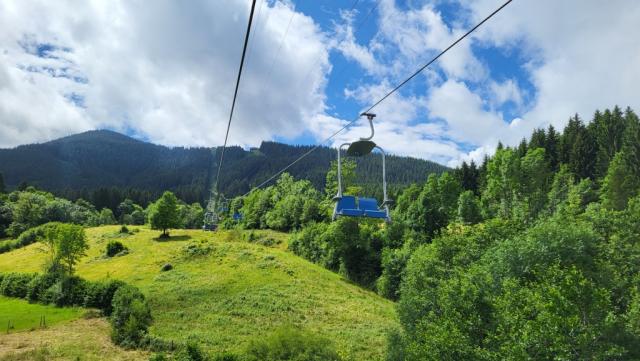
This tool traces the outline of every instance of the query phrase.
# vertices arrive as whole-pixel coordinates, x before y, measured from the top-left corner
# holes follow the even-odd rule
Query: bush
[[[88,284],[86,290],[84,301],[84,307],[102,309],[103,314],[107,316],[111,315],[113,309],[112,302],[114,295],[119,288],[125,286],[125,282],[114,280],[104,282],[97,282]]]
[[[43,234],[43,227],[42,226],[36,227],[21,232],[17,239],[12,241],[6,241],[0,245],[0,254],[4,253],[20,248],[24,247],[36,242]]]
[[[105,252],[107,257],[113,257],[126,250],[127,250],[127,246],[126,248],[121,242],[117,241],[111,241],[107,244],[106,248],[106,252]]]
[[[129,234],[130,232],[127,226],[126,225],[122,225],[120,229],[119,233],[125,234]]]
[[[57,275],[50,273],[35,276],[29,283],[26,298],[31,302],[37,302],[42,300],[46,291],[55,284],[58,279]]]
[[[189,342],[185,345],[178,353],[175,358],[176,361],[206,361],[207,357],[197,344]]]
[[[338,361],[342,358],[337,354],[331,341],[308,332],[291,328],[281,328],[265,338],[260,338],[250,342],[246,352],[247,360],[254,361],[283,361],[287,360],[304,361]]]
[[[137,288],[126,285],[118,288],[114,295],[112,302],[113,311],[111,319],[112,329],[112,339],[116,344],[128,347],[134,347],[140,344],[144,338],[152,321],[150,310],[143,294]]]
[[[26,246],[36,242],[39,238],[43,236],[43,227],[36,227],[27,230],[20,234],[21,235],[17,238],[16,247],[17,248]]]
[[[162,272],[165,272],[173,269],[173,268],[172,264],[168,263],[164,265],[163,265],[161,269]]]
[[[63,276],[45,291],[41,299],[44,303],[52,303],[59,307],[66,306],[83,306],[88,282],[76,276]]]
[[[24,298],[27,296],[28,288],[30,282],[36,276],[33,274],[28,274],[11,273],[4,275],[0,284],[0,294],[9,297]]]

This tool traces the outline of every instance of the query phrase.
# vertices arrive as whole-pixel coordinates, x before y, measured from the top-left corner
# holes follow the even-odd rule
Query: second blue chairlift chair
[[[374,135],[373,119],[376,114],[364,113],[360,115],[368,118],[371,129],[371,135],[367,138],[362,138],[352,143],[344,143],[338,148],[337,165],[338,190],[334,198],[335,204],[333,215],[333,220],[340,216],[371,218],[383,219],[389,223],[391,220],[389,210],[389,205],[393,203],[387,196],[387,190],[385,160],[385,154],[384,150],[371,141]],[[341,158],[341,151],[344,146],[348,146],[347,151],[347,156],[351,156],[358,157],[370,154],[374,149],[378,149],[382,156],[382,178],[383,194],[384,198],[382,204],[378,205],[378,201],[374,198],[359,197],[351,195],[344,195],[342,189]]]

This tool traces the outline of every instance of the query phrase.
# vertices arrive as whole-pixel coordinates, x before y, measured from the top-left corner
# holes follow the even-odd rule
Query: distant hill
[[[71,198],[106,198],[96,202],[111,204],[107,198],[115,198],[108,189],[117,189],[126,196],[137,198],[140,204],[154,198],[163,190],[172,190],[187,202],[205,201],[217,165],[216,148],[202,148],[167,147],[144,142],[109,130],[96,130],[69,136],[45,143],[25,145],[10,149],[0,149],[0,169],[10,190],[23,182]],[[310,149],[310,146],[294,146],[271,142],[263,142],[259,148],[246,151],[239,147],[228,148],[225,154],[225,162],[221,179],[221,189],[228,196],[240,195],[260,183]],[[445,171],[446,167],[429,161],[412,158],[390,156],[387,163],[388,179],[391,185],[400,186],[425,180],[429,173]],[[327,147],[322,147],[288,170],[295,178],[310,180],[319,189],[324,188],[325,176],[331,161],[335,159],[335,150]],[[360,182],[367,183],[379,182],[382,167],[379,158],[362,158],[358,165],[358,177]]]

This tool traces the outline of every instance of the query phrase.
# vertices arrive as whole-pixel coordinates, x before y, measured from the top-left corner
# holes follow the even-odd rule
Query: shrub
[[[129,234],[130,232],[127,226],[126,225],[122,225],[120,229],[119,233],[125,234]]]
[[[168,361],[169,359],[162,353],[157,353],[159,354],[155,354],[151,356],[150,355],[149,361]]]
[[[161,269],[162,272],[165,272],[173,269],[173,268],[172,264],[168,263],[164,265],[163,265]]]
[[[197,243],[193,242],[183,247],[182,250],[183,255],[188,258],[190,257],[205,256],[209,254],[213,251],[213,246],[204,242]]]
[[[88,284],[86,290],[84,301],[84,307],[102,309],[103,314],[107,316],[111,315],[113,309],[112,302],[114,295],[119,288],[124,286],[125,282],[114,280],[104,282],[96,282]]]
[[[29,281],[26,298],[31,302],[36,302],[42,300],[46,291],[55,284],[58,279],[57,275],[50,273],[35,276],[30,282]]]
[[[106,248],[106,252],[105,252],[107,257],[112,257],[128,249],[121,242],[117,241],[111,241],[107,244]]]
[[[27,230],[20,234],[20,235],[17,239],[16,244],[16,248],[18,248],[26,246],[36,242],[38,238],[43,236],[43,227],[36,227]]]
[[[204,361],[208,358],[196,343],[189,342],[179,351],[175,358],[176,361]]]
[[[250,342],[246,352],[247,360],[254,361],[282,361],[286,360],[307,361],[338,361],[342,358],[337,354],[331,341],[308,332],[291,328],[281,328],[265,338],[260,338]]]
[[[113,310],[111,319],[112,327],[112,339],[117,344],[128,347],[134,347],[140,344],[144,338],[152,321],[150,310],[143,294],[137,288],[126,285],[118,288],[114,295],[112,302]]]
[[[20,248],[24,247],[36,242],[43,234],[43,227],[42,226],[36,227],[21,232],[17,239],[12,241],[6,241],[0,245],[0,254],[4,253]]]
[[[35,276],[34,274],[27,274],[11,273],[4,276],[0,285],[0,294],[9,297],[24,298],[27,296],[28,286],[31,281]]]
[[[52,303],[59,307],[66,306],[80,306],[84,304],[87,286],[87,282],[81,278],[76,276],[62,276],[59,280],[49,287],[44,293],[40,300],[46,303]]]

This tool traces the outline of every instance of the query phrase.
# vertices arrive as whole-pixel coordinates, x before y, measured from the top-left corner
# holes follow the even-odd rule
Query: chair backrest
[[[356,198],[353,196],[344,196],[340,199],[339,199],[337,204],[338,210],[343,209],[357,209],[356,202]]]
[[[378,207],[377,200],[373,198],[359,198],[359,208],[362,210],[378,210]]]

